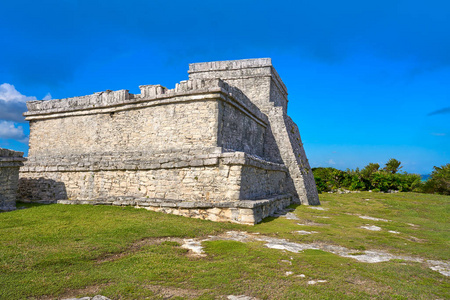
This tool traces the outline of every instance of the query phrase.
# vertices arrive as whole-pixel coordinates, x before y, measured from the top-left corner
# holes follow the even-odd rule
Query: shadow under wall
[[[264,158],[272,162],[283,164],[283,162],[280,151],[279,147],[275,139],[272,129],[270,122],[266,128],[264,136]]]
[[[282,180],[277,173],[269,170],[265,170],[265,174],[251,175],[250,174],[242,175],[245,179],[243,185],[241,181],[240,199],[251,200],[257,200],[270,198],[276,196],[288,194],[292,194],[292,202],[290,203],[300,204],[299,196],[288,168],[286,170],[285,176]],[[285,165],[282,159],[279,146],[276,141],[270,123],[269,123],[264,133],[264,144],[263,148],[264,154],[262,158],[269,162]],[[253,180],[253,176],[264,176],[266,177],[265,181],[257,180]],[[249,171],[249,170],[243,167],[243,170]],[[249,186],[253,186],[253,188],[249,188]]]
[[[256,138],[249,133],[241,135],[237,134],[229,134],[231,132],[236,132],[235,128],[229,127],[243,128],[236,123],[242,122],[241,118],[230,116],[226,116],[227,112],[224,105],[219,105],[218,108],[219,119],[222,121],[218,123],[217,134],[218,140],[217,145],[229,151],[240,151],[245,152],[251,155],[258,155],[267,161],[280,164],[285,164],[282,158],[280,146],[275,139],[274,132],[278,128],[272,128],[272,123],[268,122],[261,139]],[[255,191],[250,193],[241,185],[240,195],[239,199],[256,200],[289,193],[292,195],[293,203],[300,203],[299,196],[289,170],[287,170],[286,177],[284,181],[280,183],[278,188],[274,187],[269,191]],[[236,91],[240,92],[244,102],[254,103],[238,88],[233,87]],[[262,152],[256,153],[247,150],[260,146],[261,141],[263,144],[261,148]],[[236,142],[235,140],[231,143],[226,139],[240,139],[240,142]],[[259,113],[264,114],[256,105],[253,109],[257,110]],[[253,132],[256,134],[260,134],[260,132]]]
[[[65,184],[62,182],[58,182],[54,180],[41,177],[37,179],[31,178],[19,178],[18,193],[17,200],[21,201],[47,201],[56,202],[56,200],[63,200],[68,199],[66,188]]]

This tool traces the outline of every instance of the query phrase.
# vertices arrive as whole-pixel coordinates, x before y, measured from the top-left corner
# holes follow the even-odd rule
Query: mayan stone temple
[[[297,126],[287,114],[287,91],[269,58],[189,64],[189,80],[178,83],[174,89],[168,89],[160,85],[142,85],[140,94],[132,94],[125,90],[101,92],[86,96],[57,100],[27,102],[28,111],[25,115],[30,124],[29,158],[20,172],[20,191],[22,199],[34,201],[54,201],[67,204],[92,204],[131,205],[151,210],[216,221],[228,221],[252,225],[292,203],[318,205],[319,201],[314,179],[303,146]]]

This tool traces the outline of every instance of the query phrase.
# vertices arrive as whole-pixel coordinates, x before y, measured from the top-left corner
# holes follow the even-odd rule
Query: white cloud
[[[431,133],[431,135],[436,136],[446,136],[446,133]]]
[[[0,84],[0,139],[11,139],[23,143],[28,143],[29,138],[24,132],[23,126],[18,125],[17,123],[24,123],[25,121],[22,114],[27,110],[26,105],[26,101],[34,101],[38,99],[33,96],[26,96],[17,91],[14,86],[8,83]],[[43,100],[50,100],[52,97],[50,93],[47,93]],[[24,126],[28,126],[26,123]]]
[[[328,161],[328,164],[333,165],[337,164],[331,159]]]
[[[17,126],[17,128],[13,122],[5,121],[0,121],[0,138],[7,139],[13,139],[23,143],[27,143],[28,141],[28,137],[24,134],[23,127],[21,126]]]
[[[0,120],[19,122],[20,123],[25,121],[22,114],[27,110],[26,105],[26,101],[33,101],[38,100],[33,96],[25,96],[15,89],[14,85],[8,83],[4,83],[0,85]],[[50,100],[52,97],[50,93],[47,93],[43,100]]]
[[[6,83],[0,84],[0,120],[19,122],[24,122],[24,118],[22,115],[26,110],[26,101],[36,100],[36,97],[32,96],[26,96],[17,91],[13,85]]]
[[[32,96],[27,96],[23,95],[18,91],[15,89],[14,85],[8,84],[9,83],[4,83],[0,85],[0,100],[4,100],[6,102],[21,102],[25,103],[26,101],[30,101],[37,100],[36,97]]]
[[[49,93],[45,94],[47,95],[41,100],[51,100],[52,98],[51,94]]]
[[[26,108],[26,104],[23,102],[15,102],[11,101],[7,102],[4,100],[0,100],[0,120],[19,122],[25,122],[24,118],[22,114],[27,110]]]

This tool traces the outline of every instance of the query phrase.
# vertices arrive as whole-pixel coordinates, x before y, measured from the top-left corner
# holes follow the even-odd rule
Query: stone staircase
[[[267,114],[272,129],[273,135],[280,151],[280,155],[284,163],[288,169],[292,180],[292,192],[294,196],[293,202],[305,205],[318,205],[320,204],[313,174],[305,153],[298,128],[289,116],[285,112],[282,107],[273,105],[273,102],[263,108],[263,112]]]

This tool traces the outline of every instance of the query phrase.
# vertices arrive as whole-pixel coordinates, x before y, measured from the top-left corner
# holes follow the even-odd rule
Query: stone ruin
[[[27,160],[23,156],[24,152],[19,152],[2,148],[0,148],[0,211],[8,211],[16,209],[16,204],[17,192],[19,180],[19,168],[23,165],[23,161]]]
[[[269,58],[189,64],[189,80],[177,83],[175,89],[168,89],[160,85],[140,85],[141,94],[132,94],[126,90],[98,92],[92,95],[56,100],[26,102],[28,110],[24,115],[30,124],[29,158],[21,170],[20,191],[22,199],[33,201],[54,201],[67,204],[133,205],[151,210],[216,221],[228,221],[246,224],[254,224],[293,203],[315,205],[320,204],[312,172],[305,154],[298,128],[287,114],[287,91]]]

